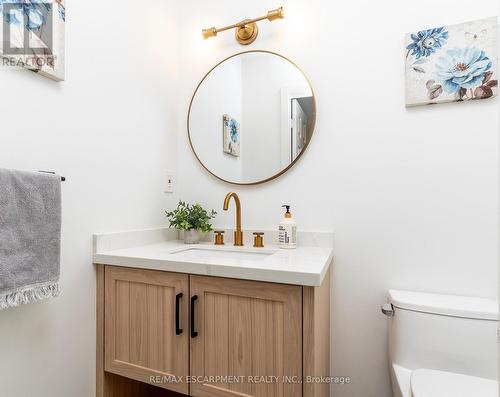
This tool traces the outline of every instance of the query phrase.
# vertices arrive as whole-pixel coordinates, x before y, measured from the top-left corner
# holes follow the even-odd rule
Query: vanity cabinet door
[[[246,396],[265,397],[297,397],[302,395],[302,386],[299,382],[302,375],[302,288],[297,286],[213,277],[190,276],[191,303],[194,316],[194,326],[191,330],[191,377],[191,395],[197,397],[242,397]]]
[[[105,370],[123,376],[185,394],[189,392],[186,380],[189,370],[188,304],[189,300],[189,276],[184,274],[106,266],[105,273]]]

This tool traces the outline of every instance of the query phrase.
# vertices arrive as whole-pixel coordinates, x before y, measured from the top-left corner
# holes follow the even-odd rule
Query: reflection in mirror
[[[191,145],[198,159],[207,170],[219,178],[232,183],[245,184],[259,183],[273,178],[290,167],[306,148],[313,132],[315,120],[315,103],[312,89],[306,77],[296,66],[285,58],[273,53],[262,51],[252,51],[233,56],[222,62],[208,73],[197,88],[192,100],[188,117],[188,126]]]

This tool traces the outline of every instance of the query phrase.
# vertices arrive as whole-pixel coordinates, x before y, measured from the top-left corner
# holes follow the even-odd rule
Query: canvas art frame
[[[0,0],[0,58],[3,67],[25,68],[56,81],[63,81],[65,77],[65,39],[66,7],[65,0]]]
[[[241,136],[240,123],[235,119],[227,114],[223,114],[223,152],[231,155],[235,157],[240,157],[241,149]]]
[[[405,40],[406,107],[449,102],[458,102],[491,98],[497,95],[498,75],[498,17],[491,17],[458,24],[427,29],[407,34]]]

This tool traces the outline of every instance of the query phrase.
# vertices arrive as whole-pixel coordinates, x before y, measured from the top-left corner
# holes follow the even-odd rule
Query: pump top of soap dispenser
[[[286,211],[284,215],[285,218],[292,218],[292,215],[290,211],[290,207],[292,206],[288,205],[282,205],[282,208],[286,208]]]

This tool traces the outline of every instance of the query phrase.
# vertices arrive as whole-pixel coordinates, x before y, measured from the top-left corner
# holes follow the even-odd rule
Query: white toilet
[[[389,318],[389,350],[391,377],[394,397],[498,397],[498,357],[499,346],[497,342],[498,316],[498,300],[394,290],[389,290],[389,303],[382,306],[382,310]]]

